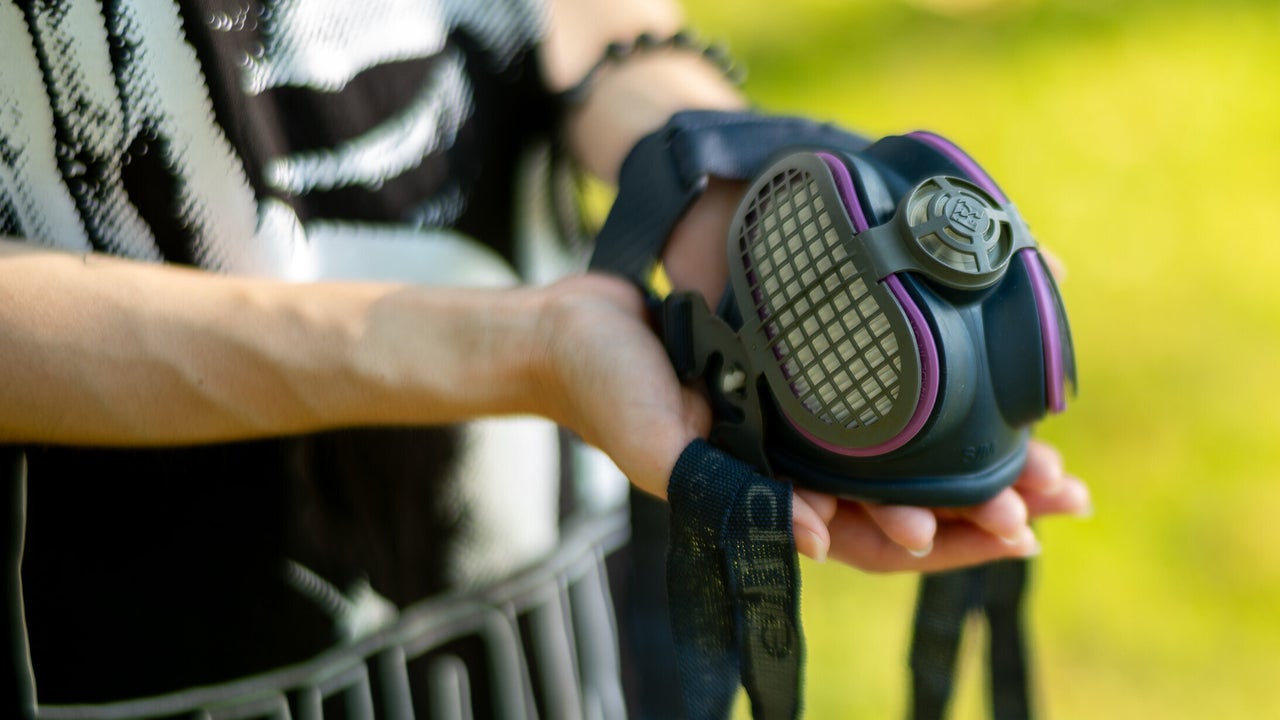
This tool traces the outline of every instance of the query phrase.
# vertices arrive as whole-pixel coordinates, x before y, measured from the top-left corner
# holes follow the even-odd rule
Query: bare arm
[[[177,267],[43,249],[0,237],[0,414],[0,441],[82,444],[177,444],[248,438],[355,424],[429,424],[514,412],[540,412],[610,445],[575,409],[570,372],[553,366],[556,323],[571,322],[581,288],[460,291],[369,283],[302,284],[210,274]],[[570,135],[585,164],[611,178],[630,144],[684,106],[739,106],[742,100],[710,64],[690,53],[669,52],[606,68],[587,104],[572,116]],[[563,0],[555,6],[547,59],[547,74],[560,88],[572,83],[593,64],[609,41],[678,29],[680,16],[662,2],[626,2],[604,16],[586,0]],[[593,287],[630,303],[617,288]]]
[[[265,279],[221,276],[177,267],[41,249],[4,239],[0,249],[0,440],[95,444],[171,444],[262,436],[361,423],[435,423],[484,414],[532,411],[533,327],[539,295],[531,291],[461,291],[366,283],[293,284]]]

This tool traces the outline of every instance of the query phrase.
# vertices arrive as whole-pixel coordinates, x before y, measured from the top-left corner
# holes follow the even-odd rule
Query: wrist
[[[495,396],[496,406],[502,414],[535,414],[555,420],[546,398],[556,394],[560,388],[550,362],[550,346],[554,339],[545,327],[548,308],[553,302],[551,289],[544,286],[523,286],[502,292],[495,306],[491,332],[481,351],[491,353],[497,358],[499,379],[506,379],[505,390]]]
[[[727,243],[731,222],[748,186],[747,182],[711,177],[701,195],[688,209],[673,228],[664,248],[662,262],[673,289],[697,291],[703,295],[709,307],[716,308],[728,284]]]
[[[348,331],[351,344],[349,372],[360,391],[353,400],[357,405],[337,414],[359,423],[431,424],[463,421],[480,417],[539,412],[536,384],[541,381],[540,343],[534,328],[539,322],[541,301],[536,288],[486,290],[401,287],[383,291],[369,300]]]
[[[601,68],[593,80],[591,91],[569,115],[567,125],[570,150],[587,171],[606,181],[615,182],[623,160],[632,147],[644,136],[662,127],[672,115],[683,110],[741,110],[747,107],[746,100],[718,66],[701,55],[668,48],[633,56],[623,63],[612,63]]]
[[[613,372],[635,360],[629,348],[639,329],[641,337],[651,337],[645,322],[644,300],[637,287],[617,277],[598,274],[584,274],[570,277],[535,291],[533,305],[537,320],[530,324],[531,359],[529,387],[532,391],[533,412],[545,416],[577,433],[590,444],[600,446],[599,401],[606,396],[618,394],[620,388],[610,385],[614,380]]]
[[[529,289],[527,307],[532,319],[524,326],[528,361],[527,371],[530,411],[543,416],[584,436],[591,434],[582,421],[583,414],[574,399],[579,385],[583,380],[582,363],[588,350],[575,339],[582,336],[581,325],[590,321],[593,305],[606,303],[598,293],[602,290],[613,292],[610,286],[624,284],[611,277],[586,275],[571,277],[550,285]]]

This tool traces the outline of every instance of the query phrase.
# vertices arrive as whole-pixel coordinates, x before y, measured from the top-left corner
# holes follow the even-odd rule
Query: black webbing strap
[[[4,513],[4,523],[0,525],[4,534],[0,544],[4,563],[0,583],[0,600],[4,605],[5,614],[0,629],[0,641],[9,663],[0,665],[9,669],[0,681],[0,717],[33,718],[35,711],[34,681],[32,677],[26,630],[21,581],[21,569],[26,523],[26,467],[24,454],[16,448],[0,446],[0,485],[3,493],[0,508]]]
[[[598,236],[590,265],[591,269],[611,272],[641,282],[660,253],[679,218],[702,193],[710,177],[734,180],[752,180],[774,153],[785,147],[819,146],[857,151],[867,146],[870,141],[831,125],[800,118],[767,116],[749,112],[688,111],[675,114],[663,128],[641,139],[630,151],[620,170],[617,197]]]
[[[696,720],[727,717],[740,684],[747,688],[756,718],[790,718],[798,715],[803,641],[798,612],[798,568],[791,528],[790,487],[757,474],[750,467],[701,441],[686,448],[671,482],[669,537],[653,537],[661,522],[633,526],[633,544],[652,547],[668,541],[667,577],[671,624],[687,716]],[[775,152],[785,147],[816,146],[862,149],[869,141],[833,126],[799,118],[771,117],[749,112],[692,111],[675,114],[664,127],[642,139],[629,153],[620,170],[617,196],[598,238],[589,268],[618,274],[642,285],[679,219],[704,190],[710,177],[747,181],[756,175]],[[639,665],[661,662],[661,643],[636,657]],[[634,620],[643,628],[662,614],[645,613]],[[657,669],[641,667],[641,675],[655,677]]]
[[[798,599],[799,575],[791,527],[791,487],[755,473],[750,466],[698,441],[683,453],[670,484],[670,537],[662,537],[663,522],[634,523],[632,544],[647,549],[669,541],[667,575],[670,616],[687,715],[695,720],[727,717],[739,685],[746,686],[756,718],[791,718],[799,714],[803,651]],[[673,116],[665,127],[636,143],[620,170],[617,198],[598,236],[589,268],[616,273],[642,285],[678,220],[703,191],[709,178],[751,180],[773,155],[784,148],[822,147],[860,152],[870,141],[834,126],[799,118],[771,117],[748,112],[689,111]],[[983,608],[992,630],[993,704],[997,719],[1027,717],[1028,706],[1020,627],[1020,604],[1026,565],[1003,565],[928,577],[922,584],[912,656],[915,679],[915,718],[941,717],[951,693],[954,662],[963,623],[970,610]],[[657,677],[665,646],[652,625],[663,613],[646,611],[631,619],[654,646],[637,654],[642,677]]]
[[[644,550],[668,545],[667,572],[669,615],[688,718],[727,718],[739,685],[746,685],[756,718],[791,718],[799,713],[802,646],[798,601],[798,568],[791,528],[790,487],[754,473],[749,466],[699,441],[686,450],[670,487],[670,524],[649,519],[633,525],[632,544]],[[772,117],[749,112],[690,111],[675,114],[663,128],[645,137],[630,151],[620,170],[617,196],[597,239],[589,268],[621,275],[643,286],[678,220],[706,188],[709,177],[748,181],[783,147],[823,146],[860,150],[870,141],[830,125],[800,118]],[[635,660],[640,678],[662,677],[667,635],[653,626],[668,609],[631,606],[626,624],[640,630]],[[645,583],[644,567],[635,566],[636,581]]]
[[[992,715],[995,720],[1018,720],[1030,717],[1031,709],[1027,677],[1027,663],[1022,625],[1022,601],[1026,590],[1029,562],[1021,559],[1000,561],[973,568],[923,576],[920,586],[910,660],[913,676],[911,717],[915,720],[939,720],[944,717],[952,693],[957,655],[966,619],[974,612],[985,617],[989,633],[990,696]]]
[[[671,513],[667,574],[672,626],[686,709],[691,720],[728,718],[739,685],[747,689],[755,719],[768,720],[797,717],[800,709],[803,636],[799,618],[799,569],[791,526],[791,487],[754,472],[750,466],[698,439],[683,452],[673,473],[668,491]]]

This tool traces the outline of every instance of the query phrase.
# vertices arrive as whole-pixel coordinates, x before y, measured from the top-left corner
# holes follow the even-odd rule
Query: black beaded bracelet
[[[607,66],[625,61],[634,56],[660,50],[670,49],[696,53],[715,65],[728,80],[736,85],[741,85],[745,77],[745,69],[734,62],[723,46],[700,41],[689,31],[682,30],[666,38],[658,38],[649,33],[642,33],[629,43],[612,42],[606,46],[604,53],[577,84],[560,94],[564,104],[571,107],[585,103],[600,72]]]

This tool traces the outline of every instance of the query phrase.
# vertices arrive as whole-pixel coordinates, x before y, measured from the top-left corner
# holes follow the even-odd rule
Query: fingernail
[[[1019,537],[1015,542],[1007,538],[1001,538],[1003,542],[1011,547],[1022,547],[1017,556],[1024,557],[1034,557],[1040,555],[1042,549],[1038,539],[1033,530],[1029,526],[1024,528]]]
[[[1033,536],[1031,539],[1030,543],[1021,554],[1021,557],[1027,558],[1036,557],[1040,555],[1042,551],[1042,547],[1037,539]]]
[[[917,558],[923,558],[928,556],[932,551],[934,547],[932,539],[926,546],[916,549],[906,548],[910,555]]]
[[[1012,546],[1021,545],[1025,543],[1031,543],[1033,544],[1037,542],[1034,532],[1030,527],[1023,527],[1019,532],[1017,536],[1011,537],[1000,536],[1001,541],[1007,545]]]
[[[1077,480],[1077,484],[1083,497],[1082,507],[1074,514],[1078,517],[1085,519],[1091,518],[1094,513],[1094,507],[1091,495],[1087,486]]]
[[[809,537],[808,550],[801,550],[801,552],[816,562],[823,563],[827,560],[829,549],[829,545],[815,532],[806,529],[802,532]]]

